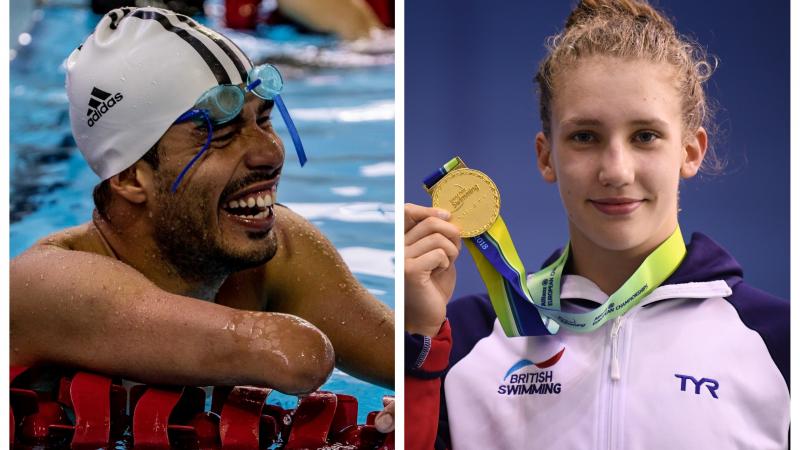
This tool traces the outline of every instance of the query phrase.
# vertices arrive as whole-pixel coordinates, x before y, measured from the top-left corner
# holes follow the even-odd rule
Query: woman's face
[[[541,133],[537,137],[537,153],[539,169],[547,182],[557,182],[569,222],[571,241],[602,249],[616,251],[649,252],[669,236],[677,225],[678,190],[680,177],[689,178],[696,174],[705,152],[707,136],[702,128],[688,135],[682,130],[681,102],[674,71],[670,66],[645,61],[603,57],[590,57],[557,76],[553,90],[550,138]]]

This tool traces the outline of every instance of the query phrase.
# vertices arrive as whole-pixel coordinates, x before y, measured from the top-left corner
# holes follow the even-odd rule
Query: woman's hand
[[[449,212],[435,208],[424,207],[413,204],[406,204],[404,209],[405,227],[405,327],[408,332],[430,336],[435,336],[445,319],[446,313],[446,305],[453,293],[456,276],[454,262],[460,251],[461,243],[458,227],[446,221],[450,216]]]

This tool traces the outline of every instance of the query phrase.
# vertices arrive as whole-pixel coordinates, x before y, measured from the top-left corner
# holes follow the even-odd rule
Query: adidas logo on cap
[[[89,118],[87,123],[90,128],[106,113],[114,106],[123,99],[121,92],[119,92],[113,95],[100,89],[93,87],[88,105],[89,107],[87,114]]]

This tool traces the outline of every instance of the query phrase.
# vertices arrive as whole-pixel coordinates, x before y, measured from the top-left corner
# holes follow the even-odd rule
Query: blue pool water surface
[[[281,181],[280,200],[315,224],[332,241],[361,283],[383,302],[394,308],[393,200],[394,196],[394,64],[380,64],[367,67],[339,64],[339,69],[298,65],[281,68],[287,81],[283,96],[301,134],[310,162],[301,170],[282,120],[275,120],[274,125],[286,144],[287,160]],[[89,221],[93,205],[91,191],[99,180],[82,158],[71,135],[63,62],[70,53],[93,29],[99,17],[86,9],[69,6],[49,6],[34,14],[30,44],[13,49],[10,66],[11,194],[10,257],[15,257],[37,240],[55,231]],[[355,395],[359,402],[359,422],[364,423],[368,411],[382,409],[381,397],[393,392],[358,380],[337,370],[322,389]],[[271,48],[263,33],[252,35],[236,34],[244,50],[258,63],[261,55],[254,55],[247,49]],[[294,408],[296,398],[273,393],[268,402]],[[303,37],[282,33],[289,49],[304,46]]]

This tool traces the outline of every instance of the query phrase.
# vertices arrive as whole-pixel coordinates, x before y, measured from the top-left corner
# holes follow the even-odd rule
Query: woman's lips
[[[603,198],[605,199],[590,200],[590,203],[601,212],[607,215],[616,216],[629,214],[636,210],[643,202],[643,200],[624,198]]]

